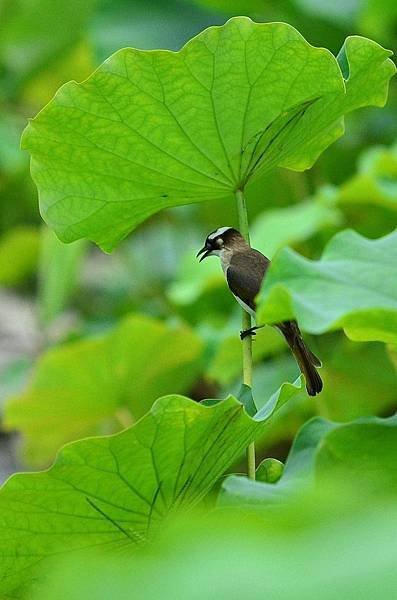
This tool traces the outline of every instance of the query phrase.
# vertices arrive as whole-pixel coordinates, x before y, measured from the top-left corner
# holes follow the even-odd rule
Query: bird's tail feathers
[[[314,396],[319,393],[320,393],[323,387],[323,382],[316,368],[321,366],[321,362],[310,350],[306,345],[301,336],[295,338],[295,342],[292,348],[293,353],[299,367],[305,378],[307,391],[310,396]]]
[[[296,321],[286,321],[277,326],[283,334],[292,351],[300,369],[304,376],[306,381],[306,388],[309,395],[314,396],[322,391],[323,383],[316,367],[321,367],[321,362],[315,354],[308,348],[303,339],[300,330]]]

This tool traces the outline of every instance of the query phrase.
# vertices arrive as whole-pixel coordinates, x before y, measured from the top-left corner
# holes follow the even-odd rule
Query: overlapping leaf
[[[332,501],[294,507],[294,512],[268,510],[260,515],[229,509],[220,515],[218,511],[209,519],[200,514],[191,516],[171,529],[156,546],[132,558],[100,556],[93,552],[82,559],[66,560],[61,558],[50,578],[50,584],[42,587],[34,596],[34,600],[85,600],[89,598],[127,600],[135,597],[159,600],[214,598],[276,598],[280,600],[302,599],[309,600],[339,600],[343,598],[358,598],[362,600],[372,600],[380,596],[394,598],[397,594],[397,578],[394,566],[397,549],[397,540],[393,533],[397,525],[396,507],[374,503],[371,508],[363,502],[355,514],[348,509],[342,519],[337,499],[332,495]]]
[[[321,418],[314,418],[302,427],[295,440],[281,478],[275,484],[251,481],[241,476],[231,476],[224,482],[220,500],[221,505],[245,505],[263,509],[270,504],[281,504],[305,491],[312,490],[323,482],[330,483],[344,492],[348,490],[354,495],[357,491],[386,496],[397,493],[397,469],[395,465],[395,458],[397,450],[397,418],[380,419],[375,417],[369,417],[345,424],[334,423]]]
[[[211,407],[203,406],[181,396],[168,396],[157,401],[150,412],[134,426],[115,436],[86,439],[67,446],[60,453],[54,466],[46,472],[14,475],[5,485],[0,493],[0,576],[2,593],[13,592],[16,599],[23,596],[22,588],[31,584],[37,569],[45,559],[61,552],[70,552],[89,547],[118,548],[142,541],[158,526],[169,513],[180,507],[192,507],[209,491],[221,474],[240,456],[248,444],[258,436],[276,410],[300,388],[288,384],[276,393],[253,419],[246,414],[241,403],[231,397]]]
[[[243,186],[254,177],[279,165],[298,170],[308,168],[322,151],[343,132],[343,114],[367,104],[384,105],[388,82],[394,71],[389,52],[367,39],[355,37],[347,40],[338,62],[328,51],[310,46],[295,29],[283,23],[255,24],[247,18],[233,18],[223,26],[210,28],[189,42],[180,52],[122,50],[111,57],[83,84],[70,83],[61,88],[54,99],[29,125],[23,137],[23,146],[32,154],[32,175],[39,189],[42,215],[65,242],[86,236],[109,250],[140,222],[161,208],[230,196],[237,186]]]
[[[240,505],[249,505],[259,508],[272,504],[283,502],[313,485],[313,473],[317,448],[327,433],[338,425],[321,418],[315,418],[304,425],[296,437],[281,477],[276,483],[266,483],[262,481],[252,481],[240,476],[229,476],[223,484],[219,501],[222,506]]]
[[[9,400],[5,412],[5,424],[10,429],[17,429],[24,434],[25,457],[31,464],[42,465],[48,462],[63,443],[86,436],[108,432],[127,424],[145,414],[157,397],[169,393],[187,392],[199,371],[202,343],[192,330],[184,327],[170,327],[154,319],[140,315],[133,315],[126,318],[113,330],[101,337],[74,342],[48,351],[40,360],[29,388],[21,394]]]
[[[313,333],[321,333],[330,329],[343,328],[348,336],[355,340],[376,340],[388,342],[397,342],[397,280],[395,275],[397,248],[397,232],[376,240],[369,240],[348,230],[336,235],[328,245],[320,261],[310,261],[288,249],[282,250],[274,261],[265,281],[259,297],[259,320],[274,323],[297,316],[302,328]]]

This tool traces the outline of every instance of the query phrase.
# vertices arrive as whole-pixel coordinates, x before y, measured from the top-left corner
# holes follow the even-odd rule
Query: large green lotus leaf
[[[180,393],[188,391],[198,374],[202,349],[202,343],[193,331],[185,327],[171,327],[157,320],[141,315],[133,315],[126,318],[113,330],[101,337],[73,342],[50,350],[41,357],[28,389],[7,401],[4,418],[7,429],[18,429],[24,435],[25,457],[30,464],[41,465],[48,463],[63,443],[89,435],[114,431],[142,416],[159,396],[173,392]]]
[[[395,258],[397,254],[397,232],[376,240],[369,240],[348,229],[336,235],[328,245],[319,261],[311,261],[288,249],[281,251],[274,261],[268,273],[259,297],[259,321],[274,323],[294,317],[298,318],[302,328],[313,333],[320,333],[342,327],[350,338],[358,341],[375,340],[389,342],[397,342],[397,279],[395,275]]]
[[[224,472],[242,453],[246,446],[262,432],[272,415],[291,395],[291,385],[287,385],[271,398],[254,419],[247,415],[241,403],[231,397],[211,407],[201,405],[181,396],[174,395],[159,399],[148,414],[132,427],[114,436],[81,440],[63,448],[54,465],[47,472],[13,475],[0,491],[0,576],[2,593],[13,592],[13,597],[19,598],[23,595],[16,590],[31,583],[37,569],[48,557],[89,547],[121,549],[146,539],[169,514],[179,508],[188,508],[198,503]]]
[[[397,211],[397,144],[389,148],[379,147],[371,148],[364,153],[360,159],[357,174],[347,181],[339,188],[337,196],[339,203],[344,204],[373,204],[379,206],[383,206],[393,211]]]
[[[340,489],[345,493],[347,489],[353,498],[364,491],[372,494],[395,495],[397,491],[397,470],[396,466],[397,444],[397,417],[386,418],[367,417],[345,424],[334,423],[318,417],[311,420],[302,427],[295,440],[285,466],[282,477],[274,484],[253,481],[243,477],[234,475],[227,478],[223,485],[219,501],[222,506],[243,505],[260,508],[287,502],[313,489]]]
[[[388,82],[395,70],[389,52],[370,40],[357,37],[347,39],[339,63],[328,50],[311,47],[294,28],[282,23],[257,24],[244,17],[236,17],[223,26],[208,28],[178,52],[125,49],[113,54],[86,82],[66,84],[27,127],[21,143],[32,155],[32,175],[38,187],[42,214],[64,242],[87,236],[109,250],[139,223],[162,208],[184,204],[227,197],[254,177],[279,165],[299,170],[308,168],[325,148],[343,133],[343,113],[368,104],[383,105],[386,101]]]

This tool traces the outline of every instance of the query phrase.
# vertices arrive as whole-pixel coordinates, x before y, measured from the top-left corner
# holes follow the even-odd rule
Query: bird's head
[[[205,244],[201,250],[197,253],[197,257],[201,256],[200,261],[209,256],[222,256],[223,253],[244,250],[247,246],[247,244],[240,232],[232,227],[220,227],[208,235],[206,239]]]

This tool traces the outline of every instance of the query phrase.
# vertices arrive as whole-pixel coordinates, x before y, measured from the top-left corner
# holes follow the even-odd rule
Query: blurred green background
[[[208,232],[222,225],[237,225],[234,205],[220,201],[167,210],[150,219],[124,241],[110,256],[86,242],[63,246],[40,220],[35,189],[29,175],[28,155],[19,149],[19,138],[28,118],[35,115],[65,81],[85,79],[107,56],[122,47],[177,49],[208,25],[221,24],[235,14],[245,14],[257,21],[286,21],[295,26],[313,45],[325,46],[337,55],[347,35],[362,34],[393,50],[397,45],[397,4],[389,0],[357,0],[326,2],[319,0],[240,0],[68,0],[0,0],[0,388],[2,431],[0,442],[0,478],[17,469],[48,466],[62,443],[88,435],[118,431],[144,414],[158,396],[177,391],[194,398],[223,397],[240,386],[240,310],[227,290],[216,260],[197,265],[195,255]],[[279,170],[258,181],[248,191],[248,206],[253,240],[270,256],[287,243],[307,257],[318,258],[332,234],[349,226],[371,239],[391,232],[397,223],[397,81],[393,79],[388,106],[383,110],[367,108],[346,118],[346,135],[325,152],[312,170],[302,173]],[[388,416],[397,409],[396,350],[379,343],[355,344],[338,331],[310,339],[311,348],[323,359],[324,393],[312,400],[303,393],[284,407],[259,445],[259,457],[271,456],[284,460],[297,430],[310,416],[317,415],[344,422],[366,415]],[[294,381],[299,372],[282,339],[271,329],[260,331],[254,342],[256,401],[261,406],[284,381]]]

